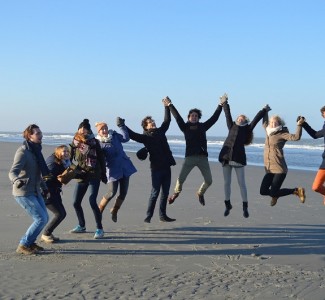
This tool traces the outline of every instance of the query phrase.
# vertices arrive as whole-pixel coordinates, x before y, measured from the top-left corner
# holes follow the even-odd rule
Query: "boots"
[[[248,207],[248,202],[243,202],[243,216],[246,218],[250,217],[249,216]]]
[[[293,193],[295,195],[299,197],[301,203],[304,203],[306,198],[305,191],[305,189],[301,187],[299,187],[295,189]]]
[[[105,198],[103,197],[100,202],[98,206],[101,213],[103,212],[105,208],[109,201]]]
[[[113,222],[117,222],[117,213],[121,206],[124,201],[124,199],[122,199],[118,197],[117,197],[115,201],[115,203],[113,207],[113,208],[110,209],[110,211],[112,215],[112,220]]]
[[[225,203],[226,209],[224,213],[224,216],[227,217],[229,215],[230,211],[232,208],[232,206],[230,200],[226,200],[224,201]]]

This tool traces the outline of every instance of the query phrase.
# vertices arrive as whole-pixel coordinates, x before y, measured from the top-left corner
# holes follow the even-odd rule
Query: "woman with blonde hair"
[[[271,200],[270,205],[273,206],[277,204],[278,198],[293,194],[299,197],[301,203],[305,203],[305,189],[301,187],[291,188],[281,188],[282,185],[286,177],[288,170],[284,156],[283,149],[287,141],[296,141],[300,140],[302,132],[302,127],[303,119],[298,120],[295,134],[290,134],[287,127],[285,127],[285,123],[281,117],[277,115],[272,116],[269,120],[268,113],[265,113],[263,120],[263,126],[266,132],[266,136],[264,150],[264,164],[266,173],[262,181],[260,189],[260,194],[264,196],[270,196]]]
[[[53,219],[49,222],[45,228],[41,237],[41,240],[47,243],[51,243],[59,241],[59,238],[54,236],[53,232],[58,226],[66,217],[66,211],[62,201],[61,193],[62,191],[62,183],[58,180],[58,176],[60,176],[67,168],[71,166],[70,155],[70,151],[68,146],[64,145],[60,145],[55,148],[54,153],[49,156],[46,161],[48,167],[52,175],[52,179],[47,181],[47,185],[50,193],[49,197],[45,199],[45,203],[48,210],[50,210],[54,215]]]

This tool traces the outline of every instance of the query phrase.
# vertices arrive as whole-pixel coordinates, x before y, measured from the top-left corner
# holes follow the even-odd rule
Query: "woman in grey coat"
[[[264,150],[264,164],[266,173],[262,181],[260,189],[260,194],[264,196],[270,196],[271,200],[270,205],[272,206],[276,205],[278,198],[292,194],[298,196],[301,202],[305,203],[305,189],[301,187],[291,188],[281,188],[282,185],[286,177],[288,170],[283,151],[286,141],[296,141],[300,140],[302,132],[302,126],[303,120],[298,120],[295,134],[290,134],[287,127],[285,127],[285,123],[278,115],[272,116],[269,121],[267,112],[263,119],[263,126],[266,132],[266,136]]]
[[[48,221],[48,215],[44,200],[41,191],[41,183],[46,195],[47,193],[47,189],[45,184],[42,180],[42,176],[49,177],[49,171],[41,151],[42,135],[40,128],[36,125],[32,124],[25,129],[23,133],[25,140],[16,152],[12,166],[9,172],[9,177],[13,185],[13,195],[20,206],[33,218],[33,222],[21,239],[16,252],[21,254],[30,255],[35,253],[44,249],[36,244],[36,240],[38,236],[42,231]]]

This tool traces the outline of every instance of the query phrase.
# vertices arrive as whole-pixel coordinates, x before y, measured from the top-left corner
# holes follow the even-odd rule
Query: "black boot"
[[[250,217],[249,216],[248,207],[248,202],[243,202],[243,216],[246,218]]]
[[[232,206],[230,200],[226,200],[224,201],[225,203],[226,209],[224,213],[224,215],[225,217],[229,215],[230,211],[232,208]]]

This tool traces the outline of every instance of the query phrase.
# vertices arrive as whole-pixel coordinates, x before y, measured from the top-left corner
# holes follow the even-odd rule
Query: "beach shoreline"
[[[325,241],[324,208],[322,197],[310,189],[316,172],[310,171],[290,170],[283,187],[305,186],[307,196],[306,202],[302,205],[296,196],[282,197],[274,207],[269,206],[270,198],[259,195],[259,186],[265,170],[257,166],[246,166],[246,180],[248,191],[250,217],[246,220],[242,214],[242,206],[238,184],[233,173],[232,198],[233,209],[228,217],[224,218],[223,180],[221,164],[211,161],[213,183],[206,193],[206,206],[199,205],[195,192],[203,180],[198,170],[194,169],[185,182],[182,193],[173,205],[168,205],[166,214],[178,220],[171,223],[160,223],[157,206],[150,225],[143,222],[151,187],[149,160],[139,161],[134,153],[128,153],[138,172],[131,177],[128,195],[118,215],[118,223],[111,222],[108,206],[103,215],[104,239],[94,240],[95,222],[86,196],[83,201],[86,220],[87,232],[82,234],[72,234],[68,231],[75,226],[77,221],[72,205],[74,181],[63,188],[63,199],[67,212],[67,217],[54,233],[63,240],[56,244],[40,244],[47,249],[42,255],[24,256],[14,253],[20,238],[31,222],[12,196],[8,174],[18,143],[0,142],[1,152],[0,158],[1,228],[0,260],[2,276],[0,294],[1,299],[151,299],[314,299],[324,299],[325,285]],[[177,159],[177,165],[172,168],[172,182],[170,192],[171,194],[183,160]],[[52,153],[54,146],[43,145],[43,151],[45,158]],[[101,184],[98,201],[106,190],[106,186]]]

